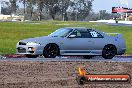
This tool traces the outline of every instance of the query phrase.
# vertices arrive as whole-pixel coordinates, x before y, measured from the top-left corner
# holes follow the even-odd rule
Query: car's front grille
[[[18,49],[17,47],[18,52],[21,53],[26,53],[26,49],[24,48],[19,47]]]
[[[25,45],[27,44],[23,42],[19,42],[19,45]]]

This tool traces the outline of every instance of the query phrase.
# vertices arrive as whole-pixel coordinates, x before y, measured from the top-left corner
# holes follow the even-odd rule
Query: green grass
[[[16,44],[19,40],[27,38],[43,36],[45,36],[49,34],[55,30],[59,28],[66,27],[84,27],[97,28],[97,29],[105,32],[109,32],[110,34],[110,32],[115,33],[115,32],[123,34],[125,41],[126,41],[127,51],[126,53],[128,54],[132,54],[132,27],[122,26],[109,26],[104,24],[98,23],[81,22],[74,22],[70,21],[66,22],[54,21],[45,21],[37,22],[33,21],[35,22],[17,22],[19,23],[11,22],[0,22],[0,54],[14,54],[16,50],[15,51]]]

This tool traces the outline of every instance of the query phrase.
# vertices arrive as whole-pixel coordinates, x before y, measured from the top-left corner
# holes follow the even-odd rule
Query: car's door
[[[91,38],[90,32],[86,29],[76,29],[66,38],[65,39],[63,46],[63,50],[64,50],[68,53],[90,53],[91,48],[92,50],[93,45],[93,41],[91,41],[90,36]],[[70,37],[71,35],[75,35],[75,37]]]
[[[88,29],[89,32],[91,36],[89,39],[89,41],[91,41],[93,45],[91,47],[92,53],[101,54],[102,52],[102,50],[106,43],[105,40],[104,36],[100,34],[100,33],[93,29]]]

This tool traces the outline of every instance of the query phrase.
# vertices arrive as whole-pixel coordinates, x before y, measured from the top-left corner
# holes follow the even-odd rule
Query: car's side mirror
[[[70,35],[69,38],[75,38],[77,36],[75,35]]]

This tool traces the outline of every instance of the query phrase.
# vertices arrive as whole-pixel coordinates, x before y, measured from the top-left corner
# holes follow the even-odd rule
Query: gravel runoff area
[[[119,83],[111,84],[90,84],[86,84],[82,86],[78,85],[76,81],[76,78],[78,74],[78,70],[77,72],[78,67],[83,66],[84,66],[88,69],[89,73],[94,74],[124,74],[126,73],[132,75],[132,63],[120,62],[41,62],[23,61],[0,61],[0,88],[130,88],[132,87],[132,83],[127,83],[117,84]]]

